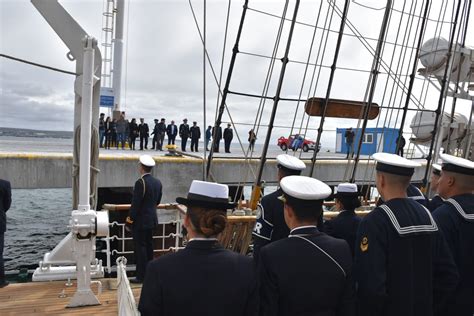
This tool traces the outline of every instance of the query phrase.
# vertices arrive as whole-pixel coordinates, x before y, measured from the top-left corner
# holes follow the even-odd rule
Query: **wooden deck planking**
[[[102,279],[102,293],[97,297],[102,305],[74,308],[65,308],[76,291],[76,283],[71,287],[65,287],[65,281],[43,282],[35,282],[15,284],[11,284],[4,288],[0,289],[0,315],[84,315],[118,315],[117,295],[117,291],[109,289],[108,282],[114,279]],[[137,303],[141,292],[141,287],[133,287],[132,289]],[[67,296],[61,299],[59,296],[63,290]],[[93,285],[93,291],[97,294],[97,285]]]

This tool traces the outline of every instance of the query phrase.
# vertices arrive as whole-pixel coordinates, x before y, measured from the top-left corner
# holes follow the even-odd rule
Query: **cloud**
[[[124,62],[122,100],[123,107],[129,118],[145,117],[150,124],[154,118],[174,119],[178,124],[184,118],[208,125],[214,118],[217,102],[217,87],[208,64],[207,73],[206,123],[204,122],[203,103],[202,45],[187,1],[131,1],[130,6],[126,45],[127,58]],[[0,126],[63,130],[72,130],[74,96],[73,91],[74,77],[6,60],[0,59]],[[67,70],[74,71],[76,65],[65,58],[68,49],[28,0],[0,0],[0,52]],[[290,52],[290,59],[281,93],[282,97],[298,97],[301,90],[303,99],[315,95],[323,98],[326,94],[336,38],[336,33],[330,33],[324,56],[323,51],[326,35],[321,29],[316,30],[310,62],[323,64],[324,68],[309,66],[304,79],[305,66],[297,62],[307,60],[314,28],[297,24]],[[262,10],[279,16],[283,11],[283,1],[257,1],[251,2],[239,47],[241,52],[271,56],[277,36],[280,19],[256,12]],[[270,62],[268,58],[238,54],[230,86],[232,91],[256,94],[262,94]],[[243,139],[256,120],[262,124],[258,141],[263,141],[273,102],[267,99],[262,118],[258,116],[260,99],[229,95],[227,101],[231,117],[237,124],[237,130]],[[207,16],[207,48],[217,76],[219,79],[227,9],[227,1],[208,1]],[[102,1],[85,1],[61,0],[62,4],[89,34],[102,39]],[[337,69],[330,96],[334,98],[364,100],[370,73]],[[337,66],[369,71],[373,57],[355,36],[344,35]],[[372,11],[351,3],[348,20],[365,36],[376,38],[383,11]],[[241,15],[243,2],[232,1],[222,79],[224,84]],[[289,134],[295,115],[296,103],[280,102],[276,117],[272,139]],[[318,17],[318,9],[322,6],[318,25],[323,26],[329,11],[327,2],[301,1],[298,20],[312,25]],[[359,120],[340,120],[329,118],[324,123],[323,145],[333,145],[336,127],[356,126]],[[388,105],[393,88],[393,80],[388,80],[381,73],[373,100],[382,105]],[[295,128],[309,126],[308,135],[314,139],[321,119],[304,117],[301,103],[295,121]],[[425,89],[421,80],[413,89],[418,99],[426,98],[431,110],[437,106],[436,88]],[[274,97],[282,63],[276,60],[268,95]],[[384,109],[380,123],[394,126],[400,122],[400,112],[394,111],[391,116]],[[289,29],[289,23],[285,23],[276,57],[282,58]],[[193,4],[199,26],[203,28],[203,2],[194,0]],[[399,14],[394,11],[389,36],[390,41],[395,40]],[[392,46],[386,45],[384,61],[390,65]],[[458,101],[458,110],[468,115],[470,109],[463,101]],[[340,19],[335,13],[331,23],[331,30],[338,30]],[[293,11],[292,3],[287,12],[287,18],[291,18]],[[400,91],[395,99],[397,106],[403,96]],[[367,1],[363,2],[379,7],[379,1]],[[225,110],[223,120],[229,122],[230,118]],[[369,44],[375,49],[376,42],[368,40]],[[396,10],[401,9],[400,2],[396,2]],[[345,33],[353,34],[346,25]],[[417,4],[416,13],[421,9],[421,4]],[[338,6],[342,9],[343,1],[338,1]],[[406,73],[408,59],[403,66]],[[407,121],[414,115],[410,111]],[[428,29],[433,29],[431,22]]]

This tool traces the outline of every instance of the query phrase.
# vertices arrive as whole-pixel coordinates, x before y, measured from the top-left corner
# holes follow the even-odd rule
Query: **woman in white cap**
[[[231,316],[256,315],[258,311],[257,300],[258,302],[256,279],[253,259],[230,251],[220,246],[217,240],[217,235],[223,231],[226,225],[226,211],[235,207],[235,203],[229,203],[227,185],[193,180],[187,198],[177,198],[176,201],[187,206],[187,212],[183,224],[188,233],[189,241],[185,249],[161,257],[149,264],[139,303],[139,310],[142,315],[196,315],[217,316],[226,315]]]
[[[438,192],[441,197],[446,199],[444,203],[433,212],[434,217],[445,237],[452,253],[460,275],[460,281],[455,291],[448,302],[445,315],[470,316],[474,315],[474,193],[474,162],[466,159],[445,154],[441,154],[441,158],[443,162],[441,175],[438,184]]]
[[[334,237],[346,240],[351,249],[352,255],[354,255],[354,249],[357,230],[361,219],[355,213],[355,209],[361,206],[357,185],[353,183],[342,183],[337,186],[337,193],[334,195],[336,206],[340,213],[333,219],[325,222],[324,227],[324,232]]]
[[[385,153],[377,153],[372,156],[376,163],[376,183],[377,189],[385,202],[369,213],[360,223],[356,238],[354,273],[357,284],[359,315],[401,315],[408,316],[431,315],[446,315],[440,312],[449,294],[456,286],[459,277],[451,254],[442,235],[428,210],[417,202],[407,196],[407,188],[415,171],[421,164],[393,154]]]

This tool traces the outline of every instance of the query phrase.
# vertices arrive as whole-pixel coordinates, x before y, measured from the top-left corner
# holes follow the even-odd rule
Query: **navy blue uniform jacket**
[[[456,286],[459,276],[452,257],[445,240],[428,210],[413,200],[406,198],[398,198],[391,200],[376,208],[361,221],[357,235],[354,274],[358,290],[358,296],[359,314],[366,316],[381,316],[385,315],[394,316],[412,316],[437,315],[441,309],[447,298]]]
[[[253,231],[254,241],[253,256],[257,263],[259,253],[261,248],[270,243],[284,238],[288,237],[290,230],[287,225],[284,218],[284,206],[282,201],[278,199],[283,193],[280,187],[276,191],[263,197],[258,207],[259,211],[259,217],[258,217]],[[322,211],[318,223],[318,229],[323,230],[323,214]]]
[[[333,237],[346,240],[350,247],[352,255],[354,255],[354,251],[356,236],[359,224],[361,220],[355,213],[354,211],[343,211],[338,214],[338,216],[324,223],[324,232]]]
[[[432,212],[442,205],[443,205],[444,201],[439,195],[435,195],[429,202],[428,209]]]
[[[446,315],[451,315],[462,316],[467,315],[472,316],[474,313],[474,194],[465,194],[452,197],[445,201],[443,205],[438,208],[434,211],[433,215],[443,233],[446,239],[459,271],[460,277],[460,282],[454,294],[449,301]]]
[[[316,316],[321,315],[355,315],[354,296],[354,287],[352,279],[352,258],[349,247],[344,240],[336,239],[320,232],[315,226],[305,226],[293,230],[287,238],[271,243],[261,249],[258,264],[258,272],[260,283],[260,304],[261,308],[260,315],[276,316],[285,315],[291,316],[306,315]]]
[[[185,248],[175,253],[165,255],[149,263],[140,298],[139,309],[142,315],[171,316],[193,315],[220,316],[233,316],[256,315],[258,310],[258,297],[254,263],[252,259],[225,249],[214,240],[191,240]]]
[[[132,201],[130,211],[130,217],[133,222],[133,228],[142,230],[154,228],[158,223],[156,208],[160,202],[162,197],[162,185],[159,179],[155,178],[149,173],[145,174],[135,182]]]
[[[11,205],[11,186],[9,181],[4,180],[0,179],[0,233],[5,233],[6,231],[6,213],[10,207]]]

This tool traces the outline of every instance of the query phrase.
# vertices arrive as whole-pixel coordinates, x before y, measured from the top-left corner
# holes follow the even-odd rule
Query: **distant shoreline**
[[[38,130],[18,128],[14,128],[0,127],[0,136],[21,137],[49,138],[73,139],[73,131],[52,131]]]

